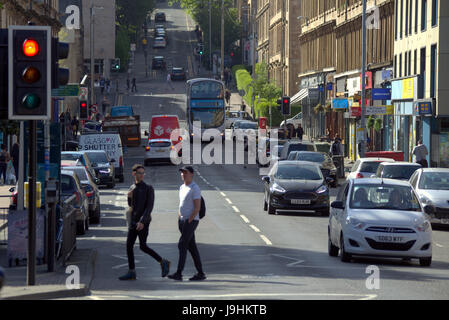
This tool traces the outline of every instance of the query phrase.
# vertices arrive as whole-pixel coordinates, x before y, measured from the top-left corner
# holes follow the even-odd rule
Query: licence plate
[[[441,219],[441,223],[444,224],[449,224],[449,219]]]
[[[378,242],[384,242],[395,243],[399,243],[403,242],[404,238],[405,237],[388,236],[377,236],[376,238]]]
[[[292,199],[291,202],[291,204],[310,204],[311,202],[311,200],[297,199]]]

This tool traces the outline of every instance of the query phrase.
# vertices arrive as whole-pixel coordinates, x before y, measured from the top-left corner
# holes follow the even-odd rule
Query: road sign
[[[88,88],[86,87],[80,87],[79,94],[79,100],[88,100]]]
[[[131,49],[129,50],[133,51],[136,51],[136,44],[134,43],[131,44]]]
[[[91,113],[96,114],[98,113],[98,105],[94,104],[96,105],[93,105],[89,108],[91,108]]]
[[[67,84],[69,85],[61,86],[56,89],[52,89],[52,97],[79,97],[80,93],[80,86],[77,84]]]

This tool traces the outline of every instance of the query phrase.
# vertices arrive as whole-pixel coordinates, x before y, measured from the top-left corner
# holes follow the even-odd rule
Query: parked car
[[[230,129],[232,128],[232,124],[239,120],[255,121],[254,120],[251,116],[250,116],[248,112],[244,111],[228,111],[226,112],[226,116],[225,125],[226,129]]]
[[[160,36],[158,36],[154,39],[153,44],[153,48],[166,48],[167,44],[167,43],[164,37]]]
[[[319,152],[299,151],[292,151],[289,155],[287,160],[306,161],[317,163],[319,164],[324,177],[328,177],[332,178],[333,182],[332,181],[331,186],[335,188],[338,186],[337,169],[330,156],[326,153]]]
[[[107,185],[108,188],[115,188],[115,169],[114,167],[115,159],[110,159],[105,150],[92,150],[90,151],[84,151],[91,162],[96,174],[96,176],[98,179],[98,185]]]
[[[155,15],[154,21],[157,22],[165,22],[166,20],[166,16],[164,12],[157,12]]]
[[[298,140],[288,140],[284,145],[284,147],[281,154],[280,160],[284,160],[288,159],[289,154],[293,151],[307,151],[316,152],[317,150],[315,144],[308,142],[302,142]]]
[[[414,172],[422,167],[420,164],[407,162],[384,162],[379,165],[375,175],[372,175],[372,177],[385,178],[401,180],[408,181]]]
[[[414,172],[409,181],[417,194],[422,206],[428,205],[433,207],[434,212],[429,215],[431,219],[431,223],[449,225],[449,168],[420,168]]]
[[[65,152],[61,152],[61,161],[64,160],[77,161],[77,160],[83,164],[93,177],[97,177],[94,169],[92,164],[90,160],[87,156],[84,151],[63,151]]]
[[[91,223],[100,224],[101,214],[100,193],[97,185],[100,179],[92,177],[88,171],[84,167],[78,166],[73,167],[65,167],[64,170],[72,171],[75,172],[79,179],[82,188],[88,200],[89,219]]]
[[[268,176],[263,176],[264,186],[264,210],[271,214],[275,214],[276,210],[301,211],[315,211],[325,216],[329,215],[329,190],[327,186],[328,183],[322,174],[319,165],[310,162],[294,161],[279,161],[272,168]]]
[[[171,73],[171,80],[186,80],[187,78],[185,70],[183,67],[173,67]]]
[[[280,127],[283,127],[285,122],[286,125],[292,124],[290,125],[293,125],[295,129],[297,128],[300,123],[302,126],[302,112],[300,112],[293,117],[286,120],[286,122],[284,121],[281,122]]]
[[[432,259],[432,230],[430,222],[425,213],[430,212],[431,207],[427,206],[422,208],[416,194],[408,182],[390,179],[364,179],[351,179],[346,181],[338,193],[336,201],[332,202],[328,228],[328,251],[330,256],[338,256],[339,252],[343,262],[350,262],[354,256],[372,256],[410,259],[417,258],[422,266],[430,266]]]
[[[370,177],[377,172],[378,166],[379,168],[380,163],[385,162],[394,162],[395,160],[387,158],[360,158],[355,162],[347,179],[351,179],[366,178]]]
[[[102,130],[102,124],[98,122],[95,121],[91,121],[87,120],[86,122],[85,120],[84,126],[83,128],[84,132],[101,132]]]
[[[266,154],[267,158],[271,157],[269,163],[264,165],[265,167],[270,165],[270,163],[274,163],[278,161],[279,161],[281,152],[284,145],[288,140],[282,140],[269,138],[263,137],[265,138],[259,138],[258,141],[258,153],[263,152],[262,147],[263,149],[263,143],[261,143],[262,139],[266,141],[265,143],[266,145]],[[257,163],[261,166],[262,166],[259,162]]]
[[[150,139],[145,149],[146,150],[144,158],[144,162],[145,166],[149,165],[152,162],[171,162],[170,156],[173,149],[174,151],[174,147],[170,139]]]
[[[65,170],[61,170],[61,200],[69,202],[76,210],[77,231],[77,235],[84,235],[89,228],[89,205],[87,196],[82,188],[81,183],[76,173],[72,171]]]
[[[154,56],[152,59],[152,69],[166,69],[166,62],[164,57],[162,56]]]

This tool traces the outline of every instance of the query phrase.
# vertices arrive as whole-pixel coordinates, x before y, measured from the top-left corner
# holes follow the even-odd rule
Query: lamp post
[[[95,104],[94,81],[94,76],[95,72],[94,67],[94,26],[95,18],[94,20],[95,13],[95,9],[99,9],[100,10],[105,9],[102,7],[98,7],[94,6],[92,1],[90,11],[91,14],[90,17],[90,57],[91,79],[91,105]]]
[[[361,97],[362,101],[361,106],[361,125],[363,137],[360,141],[361,144],[360,157],[363,158],[365,157],[366,147],[366,121],[365,117],[366,105],[366,84],[365,80],[366,68],[366,10],[367,4],[366,0],[363,0],[362,28],[362,90]]]
[[[225,27],[224,18],[224,0],[222,0],[221,11],[221,80],[224,81],[224,31]]]

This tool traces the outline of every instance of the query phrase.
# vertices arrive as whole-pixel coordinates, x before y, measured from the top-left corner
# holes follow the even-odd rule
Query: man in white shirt
[[[426,146],[424,145],[422,140],[420,139],[417,146],[415,146],[412,152],[412,153],[415,157],[415,162],[421,164],[422,167],[426,168],[428,167],[428,163],[426,158],[428,154],[428,151]]]
[[[199,252],[196,243],[194,233],[199,223],[199,213],[201,205],[201,191],[197,184],[193,181],[194,171],[193,167],[189,166],[186,166],[180,169],[181,177],[184,182],[184,184],[180,186],[179,196],[180,198],[178,227],[181,233],[178,245],[179,251],[179,258],[177,270],[174,274],[169,275],[168,278],[175,280],[182,281],[182,272],[184,268],[188,250],[192,256],[196,268],[198,273],[188,280],[193,281],[200,281],[206,279],[206,276],[203,271]]]

